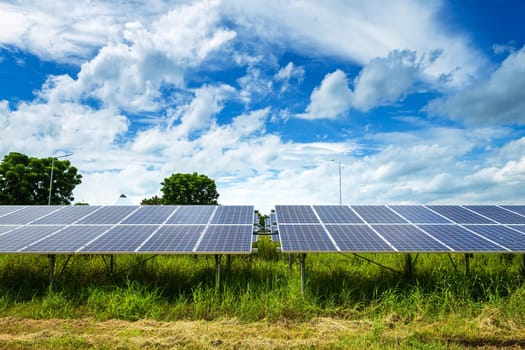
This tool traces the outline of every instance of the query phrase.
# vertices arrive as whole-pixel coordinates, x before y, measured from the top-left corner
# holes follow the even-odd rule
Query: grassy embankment
[[[46,347],[113,347],[115,339],[105,338],[96,343],[93,336],[85,336],[105,322],[148,320],[162,329],[170,321],[195,322],[176,332],[182,334],[189,329],[205,331],[209,338],[192,338],[189,334],[178,343],[172,338],[166,343],[141,343],[136,347],[203,346],[203,342],[211,347],[306,347],[368,347],[459,348],[463,346],[525,346],[525,285],[522,269],[523,257],[516,255],[476,255],[470,261],[470,276],[465,276],[462,254],[451,256],[456,268],[447,254],[422,254],[418,256],[413,275],[407,278],[403,273],[405,255],[379,254],[366,256],[401,272],[393,272],[356,257],[330,254],[307,255],[307,292],[301,297],[298,263],[289,271],[288,256],[277,254],[269,242],[259,243],[259,255],[234,257],[228,270],[224,258],[219,291],[215,285],[215,261],[213,257],[159,256],[139,264],[146,256],[116,256],[116,274],[109,275],[107,262],[100,257],[74,256],[62,270],[67,257],[57,256],[57,275],[52,289],[48,288],[48,260],[46,256],[0,255],[0,314],[4,331],[9,324],[16,325],[13,334],[25,330],[17,328],[39,329],[38,325],[29,326],[27,320],[73,319],[67,327],[74,327],[69,339],[59,332],[39,341],[16,338],[12,343],[0,337],[0,344],[27,346],[40,345]],[[118,332],[117,339],[131,339],[145,334],[143,329],[130,334]],[[267,333],[270,340],[258,344],[250,343],[250,339],[259,339]],[[74,323],[88,333],[78,333]],[[221,323],[226,329],[213,331]],[[86,321],[79,326],[75,319]],[[253,338],[249,336],[249,330],[253,330]]]

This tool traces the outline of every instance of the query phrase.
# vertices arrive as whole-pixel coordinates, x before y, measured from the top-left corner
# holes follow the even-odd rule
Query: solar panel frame
[[[389,242],[390,242],[395,249],[400,252],[451,252],[451,249],[433,237],[420,230],[417,226],[411,225],[389,224],[387,225],[371,225],[375,230]]]
[[[254,213],[253,206],[221,206],[223,205],[217,207],[217,209],[211,221],[211,224],[240,224],[238,225],[247,224],[254,225]]]
[[[60,210],[64,208],[63,206],[39,206],[26,206],[18,210],[5,215],[0,217],[0,225],[24,225],[29,224],[56,211]]]
[[[65,206],[59,210],[55,211],[50,214],[35,220],[30,224],[41,225],[67,225],[72,224],[92,214],[97,211],[102,207],[98,206],[86,206]]]
[[[281,252],[297,252],[301,253],[316,252],[338,252],[337,248],[327,234],[323,226],[319,224],[283,224],[279,226],[279,236],[281,244]]]
[[[137,206],[104,206],[99,210],[88,216],[82,219],[77,222],[79,224],[86,224],[109,225],[114,225],[119,223],[126,218],[136,211],[141,207]]]
[[[27,225],[23,226],[20,226],[15,229],[4,234],[0,235],[0,252],[7,253],[16,253],[25,248],[62,229],[62,226],[54,225]]]
[[[158,231],[145,243],[137,249],[137,252],[144,253],[153,253],[164,254],[168,253],[177,254],[191,254],[199,238],[206,227],[206,225],[165,225],[160,227]]]
[[[472,231],[489,239],[509,249],[514,252],[525,252],[525,234],[514,229],[510,226],[494,225],[466,225],[465,227]]]
[[[312,206],[306,205],[276,205],[276,219],[279,223],[284,224],[290,223],[303,224],[320,224],[319,220],[316,216],[313,210]]]
[[[250,254],[252,251],[252,247],[253,225],[215,225],[208,225],[207,229],[199,242],[194,249],[194,253],[219,254],[228,254],[232,253],[241,254]]]
[[[208,224],[211,217],[216,210],[217,206],[194,205],[196,206],[180,206],[174,213],[166,222],[165,224],[178,224],[182,225],[193,224],[201,225],[204,224]]]
[[[454,223],[459,224],[492,224],[496,223],[496,222],[463,207],[458,205],[428,205],[426,207],[436,212],[445,217]]]
[[[451,221],[444,217],[429,209],[424,206],[420,205],[389,205],[388,207],[407,220],[411,223],[418,224],[418,223],[429,224],[437,224],[452,223]]]
[[[403,218],[395,212],[386,206],[378,205],[352,205],[350,206],[367,224],[402,224],[409,222]]]
[[[158,229],[159,225],[114,225],[109,230],[79,249],[77,252],[90,254],[94,253],[101,254],[134,253],[140,246],[154,231]]]
[[[355,253],[360,252],[395,252],[395,250],[390,244],[386,242],[367,224],[342,224],[338,225],[330,224],[326,224],[326,228],[330,233],[339,248],[340,252],[351,252]]]
[[[339,223],[345,224],[352,223],[356,223],[361,224],[365,222],[349,207],[341,205],[317,205],[312,206],[320,219],[322,223],[326,224]]]
[[[445,225],[419,224],[418,227],[447,245],[456,252],[468,253],[477,252],[507,252],[509,251],[491,242],[485,238],[473,233],[466,228],[460,225]]]
[[[501,224],[525,224],[525,215],[521,215],[517,213],[513,212],[501,207],[496,206],[480,205],[473,206],[465,206],[465,208],[472,210],[481,215]]]
[[[135,224],[148,225],[163,224],[167,220],[175,213],[179,206],[173,205],[166,205],[158,206],[149,205],[145,206],[140,206],[138,210],[132,213],[123,220],[122,220],[121,224]]]

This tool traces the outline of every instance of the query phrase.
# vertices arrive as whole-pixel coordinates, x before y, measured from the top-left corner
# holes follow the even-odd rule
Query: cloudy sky
[[[0,156],[15,151],[38,157],[74,153],[68,158],[84,177],[75,191],[75,201],[93,204],[113,204],[123,192],[136,204],[160,192],[160,181],[174,173],[200,172],[216,180],[220,204],[252,204],[266,214],[277,204],[339,204],[339,168],[341,172],[342,201],[346,204],[435,203],[525,203],[525,191],[525,3],[521,1],[492,0],[303,1],[258,0],[230,1],[23,1],[0,1]]]

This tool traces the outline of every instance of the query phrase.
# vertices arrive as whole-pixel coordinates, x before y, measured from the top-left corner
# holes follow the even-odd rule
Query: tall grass
[[[312,254],[307,256],[307,288],[303,297],[297,258],[290,271],[288,255],[278,254],[272,242],[262,241],[258,247],[259,255],[232,257],[230,265],[222,258],[220,287],[215,286],[215,259],[211,256],[146,256],[124,255],[115,257],[115,270],[110,271],[108,258],[97,256],[77,256],[68,261],[66,256],[57,256],[56,276],[51,289],[48,282],[49,264],[47,256],[15,255],[0,256],[0,316],[16,315],[37,318],[67,318],[88,316],[103,320],[114,318],[132,320],[151,318],[160,320],[236,318],[246,321],[260,320],[307,319],[317,316],[332,316],[346,318],[391,319],[406,322],[423,319],[434,320],[457,314],[470,317],[482,314],[489,308],[503,319],[525,325],[525,287],[522,271],[522,257],[517,255],[475,255],[470,262],[470,276],[465,275],[463,255],[420,254],[417,258],[413,274],[407,277],[403,272],[405,256],[393,254],[370,254],[365,257],[395,270],[388,270],[352,255]]]

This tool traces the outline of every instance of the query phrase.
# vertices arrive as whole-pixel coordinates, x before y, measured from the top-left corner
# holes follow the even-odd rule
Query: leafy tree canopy
[[[217,200],[219,195],[216,189],[216,185],[214,180],[204,175],[195,172],[191,174],[187,173],[176,173],[165,179],[161,182],[163,195],[160,199],[157,195],[148,199],[144,199],[140,204],[147,205],[172,204],[185,205],[210,205],[217,204]]]
[[[82,175],[78,174],[77,169],[71,165],[69,161],[50,157],[48,158],[34,158],[21,153],[12,152],[5,156],[3,160],[0,164],[0,205],[43,205],[48,204],[50,180],[51,178],[51,166],[53,163],[53,181],[51,197],[51,204],[60,205],[65,205],[70,204],[74,199],[72,192],[76,186],[81,183]]]

